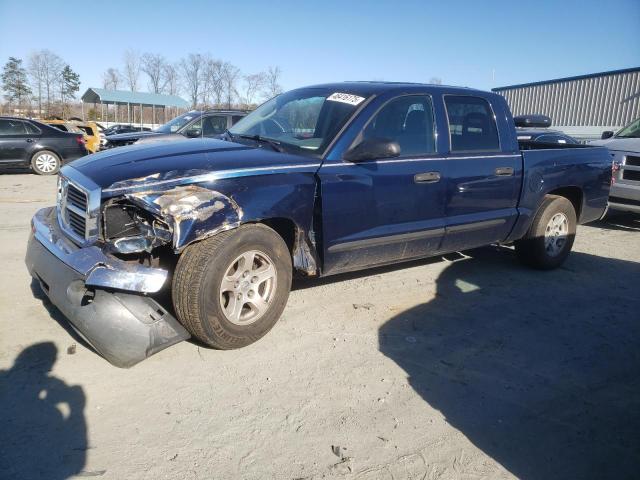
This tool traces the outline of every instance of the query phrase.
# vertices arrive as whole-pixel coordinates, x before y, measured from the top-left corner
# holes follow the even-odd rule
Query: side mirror
[[[614,136],[614,132],[612,131],[604,131],[601,136],[601,139],[606,139],[610,138]]]
[[[185,136],[188,138],[197,138],[202,136],[202,130],[200,129],[190,129],[186,131],[185,132]]]
[[[400,145],[396,142],[388,139],[380,138],[370,138],[363,141],[347,151],[343,156],[344,160],[352,162],[367,160],[398,157],[401,152]]]

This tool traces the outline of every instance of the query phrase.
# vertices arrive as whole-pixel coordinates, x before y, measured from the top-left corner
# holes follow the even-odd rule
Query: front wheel
[[[532,267],[545,270],[556,268],[562,264],[569,255],[575,238],[576,226],[576,212],[571,202],[566,198],[554,195],[547,195],[533,220],[532,224],[524,238],[515,242],[516,253],[522,262]]]
[[[187,247],[180,257],[175,271],[172,288],[173,303],[179,319],[191,334],[204,343],[213,347],[223,349],[240,348],[256,341],[263,336],[275,325],[286,305],[291,285],[292,269],[290,252],[282,238],[272,229],[262,224],[242,226],[238,229],[222,233]]]
[[[60,158],[53,152],[44,150],[39,152],[38,152],[32,157],[31,164],[32,170],[39,175],[52,175],[57,174],[61,166]]]

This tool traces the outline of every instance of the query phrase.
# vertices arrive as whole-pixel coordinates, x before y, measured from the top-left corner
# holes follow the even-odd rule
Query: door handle
[[[495,169],[495,174],[499,176],[512,176],[514,173],[514,168],[510,167],[499,167]]]
[[[30,138],[27,138],[26,141],[28,143],[33,143],[34,140]]]
[[[424,172],[426,173],[421,173],[414,175],[414,183],[434,183],[438,182],[441,178],[440,172]]]

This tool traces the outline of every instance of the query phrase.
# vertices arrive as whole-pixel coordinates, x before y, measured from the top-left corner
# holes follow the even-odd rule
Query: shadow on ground
[[[573,252],[563,268],[549,272],[532,271],[519,266],[510,250],[483,249],[469,253],[471,258],[454,262],[437,279],[437,295],[434,300],[404,312],[391,319],[380,330],[380,350],[406,371],[411,385],[429,405],[441,411],[448,423],[461,432],[480,449],[517,477],[525,479],[637,479],[640,471],[640,275],[640,264]]]
[[[590,224],[589,226],[609,230],[630,231],[635,231],[640,232],[640,214],[617,212],[611,212],[602,220]]]
[[[50,373],[57,358],[57,349],[52,342],[44,342],[25,348],[18,356],[10,370],[0,371],[0,407],[2,421],[0,427],[0,478],[45,479],[49,480],[66,479],[81,472],[86,460],[87,436],[84,414],[85,396],[81,387],[68,385]]]

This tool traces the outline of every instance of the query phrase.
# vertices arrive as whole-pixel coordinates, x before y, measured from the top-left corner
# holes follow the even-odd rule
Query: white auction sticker
[[[336,92],[338,93],[334,93],[327,98],[328,101],[334,101],[353,105],[357,105],[366,99],[356,95],[344,93],[340,93]]]

